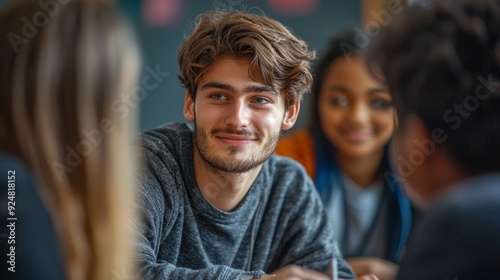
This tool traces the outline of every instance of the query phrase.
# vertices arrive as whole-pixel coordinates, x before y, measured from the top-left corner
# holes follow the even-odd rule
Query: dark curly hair
[[[191,98],[195,100],[196,88],[201,77],[221,56],[228,55],[238,58],[244,57],[252,59],[250,70],[250,76],[255,77],[262,75],[264,83],[284,92],[285,102],[288,106],[300,101],[305,93],[309,92],[312,81],[312,76],[310,72],[310,62],[315,56],[314,52],[308,50],[307,44],[293,35],[288,29],[278,22],[264,16],[235,11],[231,12],[211,11],[200,16],[193,32],[181,46],[178,58],[181,74],[177,76],[185,88],[190,92]]]
[[[440,145],[463,170],[471,175],[500,170],[500,5],[500,1],[492,0],[440,0],[431,2],[430,8],[425,8],[417,5],[408,7],[385,28],[368,54],[372,70],[378,68],[385,78],[397,109],[400,126],[404,126],[408,116],[415,115],[421,119],[429,132],[438,128],[443,130],[447,139]]]

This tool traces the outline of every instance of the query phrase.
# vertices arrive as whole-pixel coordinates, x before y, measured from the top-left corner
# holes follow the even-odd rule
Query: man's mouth
[[[246,135],[234,134],[218,134],[214,136],[220,141],[226,144],[233,145],[246,145],[251,143],[257,140],[257,139],[251,136]]]

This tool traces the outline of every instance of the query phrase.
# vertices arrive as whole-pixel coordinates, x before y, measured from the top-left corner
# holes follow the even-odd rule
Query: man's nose
[[[236,128],[245,127],[249,125],[250,121],[251,111],[246,101],[237,99],[232,103],[230,108],[229,109],[228,114],[226,118],[226,124]]]

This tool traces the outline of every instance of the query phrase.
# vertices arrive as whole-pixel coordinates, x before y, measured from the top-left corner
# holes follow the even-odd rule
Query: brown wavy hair
[[[64,253],[67,279],[112,279],[114,274],[131,267],[129,245],[133,236],[127,222],[136,215],[131,203],[132,159],[130,154],[131,140],[135,130],[129,116],[119,115],[111,109],[113,103],[129,94],[136,81],[140,60],[137,44],[126,23],[109,4],[93,1],[73,0],[62,4],[52,1],[59,9],[47,14],[35,0],[11,1],[0,13],[0,142],[0,152],[11,154],[22,160],[33,173],[38,184],[38,190],[52,218]]]
[[[178,56],[178,61],[181,73],[178,77],[185,88],[189,91],[191,98],[195,100],[197,86],[202,76],[221,56],[228,55],[238,58],[252,58],[249,75],[253,78],[261,76],[265,84],[284,92],[285,102],[288,106],[301,101],[304,94],[310,91],[312,76],[310,72],[310,62],[315,56],[315,51],[309,51],[306,43],[296,37],[284,26],[280,23],[264,16],[234,11],[230,12],[216,11],[210,11],[198,17],[194,30],[181,47]]]

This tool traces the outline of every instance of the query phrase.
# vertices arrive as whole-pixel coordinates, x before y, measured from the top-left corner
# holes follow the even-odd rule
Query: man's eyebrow
[[[229,91],[234,92],[236,91],[235,88],[228,84],[221,83],[217,82],[208,82],[204,84],[203,84],[201,88],[201,90],[214,89],[220,89]]]
[[[212,81],[206,83],[202,85],[201,90],[214,89],[219,89],[228,91],[236,93],[238,92],[234,87],[228,84]],[[244,88],[242,93],[245,94],[253,92],[269,92],[273,94],[274,95],[278,95],[277,91],[273,88],[271,86],[263,85],[251,85]]]
[[[245,88],[243,92],[245,93],[256,92],[269,92],[273,94],[274,95],[278,95],[277,91],[273,88],[271,86],[263,85],[250,85]]]

